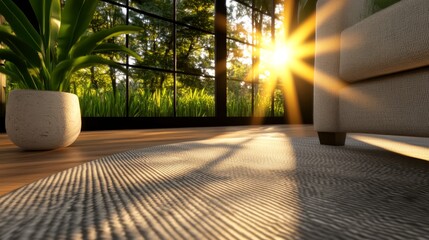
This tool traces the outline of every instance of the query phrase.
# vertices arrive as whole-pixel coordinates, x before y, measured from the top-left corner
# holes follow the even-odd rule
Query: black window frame
[[[126,78],[126,117],[82,117],[82,130],[134,129],[151,128],[184,127],[220,126],[237,125],[262,124],[289,124],[286,116],[274,117],[274,107],[270,116],[266,117],[254,117],[254,110],[255,93],[254,86],[256,82],[252,81],[252,116],[246,117],[228,117],[227,112],[227,81],[239,81],[239,79],[228,79],[226,73],[227,44],[227,40],[230,40],[252,45],[254,47],[253,43],[244,42],[239,39],[231,38],[227,36],[227,15],[226,0],[214,0],[215,18],[215,24],[213,32],[203,29],[181,22],[177,18],[177,0],[172,0],[173,4],[173,18],[169,18],[161,16],[139,9],[134,8],[130,6],[130,0],[125,0],[120,2],[112,0],[100,0],[106,3],[112,4],[126,9],[126,24],[129,24],[129,14],[130,10],[173,24],[174,49],[173,69],[166,69],[144,66],[135,66],[131,65],[127,57],[126,63],[122,63],[127,69],[134,67],[148,70],[172,73],[174,77],[174,109],[172,117],[129,117],[129,77],[127,73]],[[178,26],[213,35],[215,39],[215,72],[214,76],[203,75],[202,77],[214,78],[215,83],[215,117],[178,117],[176,109],[177,107],[177,74],[194,74],[178,70],[177,65],[176,38]],[[273,8],[270,15],[272,22],[271,29],[273,38],[274,36],[276,15],[275,17],[274,3],[280,0],[271,0]],[[254,16],[253,12],[258,10],[255,6],[255,0],[252,0],[251,6],[242,0],[231,0],[247,6],[252,9],[252,21]],[[129,38],[127,34],[125,45],[129,47]],[[296,7],[299,0],[283,0],[287,2],[295,1]],[[294,16],[297,16],[297,7],[294,11]]]

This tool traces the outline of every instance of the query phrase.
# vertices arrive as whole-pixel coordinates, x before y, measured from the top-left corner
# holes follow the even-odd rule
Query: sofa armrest
[[[316,7],[316,34],[314,86],[314,124],[316,131],[325,132],[339,132],[339,91],[348,84],[340,78],[340,56],[341,32],[348,27],[353,25],[361,20],[368,15],[368,6],[372,0],[318,0]]]
[[[429,0],[413,0],[411,1],[401,1],[381,11],[342,31],[341,44],[341,51],[340,76],[349,82],[356,82],[361,80],[414,69],[429,66]]]
[[[316,6],[316,31],[315,35],[316,43],[315,49],[314,76],[314,126],[316,131],[323,132],[339,132],[339,118],[338,114],[339,106],[339,90],[346,84],[339,78],[340,60],[340,53],[339,53],[341,38],[341,32],[344,28],[343,21],[345,17],[344,9],[346,4],[346,0],[319,0]]]

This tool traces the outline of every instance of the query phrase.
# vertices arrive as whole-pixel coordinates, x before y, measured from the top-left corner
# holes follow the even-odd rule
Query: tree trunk
[[[94,89],[98,89],[98,84],[95,78],[95,67],[93,66],[91,67],[90,68],[90,73],[91,71],[90,77],[91,85]]]

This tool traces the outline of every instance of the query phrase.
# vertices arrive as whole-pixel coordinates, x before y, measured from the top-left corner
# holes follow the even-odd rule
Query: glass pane
[[[269,91],[268,86],[259,84],[257,87],[257,93],[255,99],[255,116],[259,117],[263,117],[272,116],[272,112],[274,108],[274,117],[280,117],[284,116],[284,98],[283,91],[279,88]]]
[[[243,81],[250,82],[252,81],[252,46],[245,44],[240,43],[232,40],[227,40],[227,77],[230,78]]]
[[[215,83],[213,78],[209,78],[180,74],[182,75],[178,75],[177,88],[177,116],[185,117],[204,117],[215,116],[215,108],[214,83]]]
[[[243,81],[237,81],[229,80],[227,83],[227,117],[250,117],[252,114],[252,85]]]
[[[160,117],[173,116],[174,100],[173,74],[162,72],[146,70],[134,68],[130,68],[129,100],[129,117]]]
[[[286,35],[285,30],[283,24],[283,22],[279,20],[276,20],[275,23],[275,37],[276,41],[278,39],[284,39]]]
[[[177,0],[177,20],[184,23],[207,31],[214,32],[214,0]]]
[[[125,85],[125,75],[121,72],[106,66],[98,66],[80,70],[73,75],[71,81],[71,91],[79,96],[82,115],[84,117],[122,117],[126,116],[126,107],[125,94],[126,90]]]
[[[256,0],[254,1],[255,5],[255,8],[259,11],[263,12],[265,14],[271,15],[271,14],[273,11],[273,1],[275,0]]]
[[[93,18],[91,22],[88,30],[91,32],[97,32],[102,30],[111,28],[114,26],[124,24],[126,23],[126,18],[125,14],[126,12],[125,8],[120,7],[104,2],[100,1],[94,14]],[[108,59],[116,61],[116,62],[125,63],[127,55],[121,52],[120,53],[116,53],[108,54],[99,54]],[[126,35],[121,35],[110,39],[109,38],[106,42],[112,43],[113,42],[120,45],[125,46],[126,39]]]
[[[100,1],[97,6],[97,10],[95,12],[90,24],[90,31],[98,31],[103,29],[110,28],[116,25],[121,24],[125,24],[126,22],[126,12],[125,8],[101,1]]]
[[[252,7],[252,1],[254,0],[226,0],[229,1],[233,1],[241,3],[244,5],[249,6],[247,7]]]
[[[259,85],[254,85],[256,86],[255,107],[255,111],[254,115],[257,117],[271,116],[271,112],[272,92],[269,92],[268,86],[265,84],[257,84]]]
[[[130,2],[130,6],[134,8],[160,16],[171,19],[173,19],[173,10],[174,12],[173,4],[173,0],[131,0]]]
[[[244,42],[252,43],[252,22],[251,15],[252,17],[252,12],[251,8],[245,6],[235,1],[227,0],[227,36],[230,38],[237,39]]]
[[[276,0],[275,3],[275,16],[281,20],[283,19],[284,8],[284,4],[285,4],[284,0]]]
[[[250,7],[252,7],[252,4],[254,4],[254,8],[258,11],[262,12],[266,14],[271,14],[271,13],[273,9],[273,1],[280,1],[278,0],[233,0],[244,4]]]
[[[130,24],[140,26],[144,28],[144,30],[138,34],[130,34],[129,39],[129,44],[130,48],[142,56],[142,62],[137,62],[134,58],[130,58],[130,64],[135,65],[154,67],[173,70],[173,46],[174,40],[172,32],[173,32],[173,25],[170,23],[138,13],[134,11],[130,11]]]
[[[128,0],[113,0],[113,1],[123,5],[125,6],[127,1]]]
[[[177,60],[178,58],[177,66],[178,70],[188,73],[192,73],[202,75],[207,75],[214,76],[214,36],[210,34],[206,34],[202,32],[194,30],[184,27],[177,27]]]
[[[259,83],[263,83],[267,84],[272,82],[273,81],[277,82],[277,79],[272,79],[277,76],[270,71],[272,71],[274,66],[273,65],[271,61],[271,54],[269,50],[265,49],[260,49],[259,53],[260,55],[259,62],[259,66],[257,70],[257,80]]]
[[[285,111],[284,101],[285,103],[283,92],[281,89],[277,88],[274,93],[274,116],[276,117],[280,117],[284,116]]]
[[[255,17],[254,19],[255,31],[256,35],[254,41],[255,46],[260,46],[264,48],[268,48],[271,44],[272,43],[271,24],[271,17],[268,16],[263,14],[257,13],[254,14]]]
[[[263,40],[265,40],[265,42],[263,42],[263,46],[270,45],[272,41],[272,35],[271,31],[272,21],[273,18],[269,16],[265,15],[263,15],[262,20],[262,33],[264,37]]]

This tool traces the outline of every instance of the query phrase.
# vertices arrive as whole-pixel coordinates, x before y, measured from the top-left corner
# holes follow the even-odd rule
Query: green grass
[[[227,116],[232,117],[248,117],[252,116],[252,109],[251,100],[252,100],[250,95],[245,95],[233,92],[234,91],[228,91],[227,100]]]
[[[144,89],[140,89],[137,91],[135,91],[130,94],[129,103],[129,117],[162,117],[173,116],[173,109],[174,105],[173,100],[173,93],[171,90],[163,89],[158,89],[153,92]]]
[[[188,89],[179,91],[178,101],[177,106],[177,116],[182,116],[203,117],[210,117],[215,116],[215,100],[213,94],[209,94],[203,89]]]
[[[112,91],[97,91],[88,88],[73,92],[78,95],[80,101],[82,116],[87,117],[122,117],[126,116],[125,96],[125,89],[118,89],[115,95]],[[173,90],[164,88],[153,91],[146,89],[140,89],[131,91],[129,98],[129,117],[169,117],[173,116],[174,100]],[[203,89],[179,89],[177,97],[177,104],[176,108],[178,117],[210,117],[215,116],[215,102],[214,95]],[[251,97],[238,94],[229,91],[227,105],[228,116],[245,116],[249,117],[252,115],[251,108]],[[263,109],[260,111],[255,111],[255,116],[271,116],[271,98],[263,98],[258,95],[255,98],[255,109]],[[275,116],[283,116],[284,112],[282,96],[275,96],[274,109]]]
[[[121,91],[117,91],[115,95],[113,92],[103,92],[97,91],[90,89],[86,89],[81,92],[77,93],[79,98],[82,116],[87,117],[122,117],[126,116],[125,93]]]

